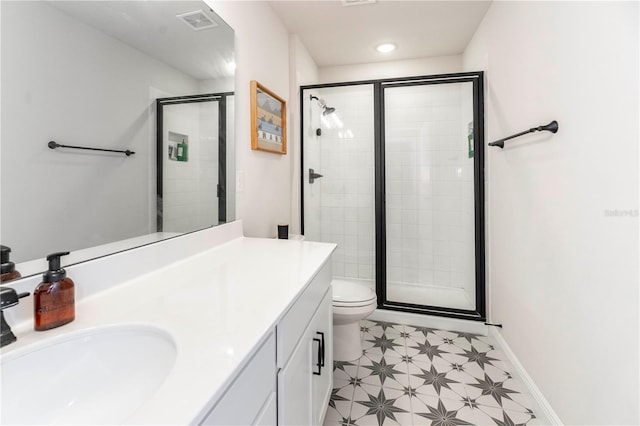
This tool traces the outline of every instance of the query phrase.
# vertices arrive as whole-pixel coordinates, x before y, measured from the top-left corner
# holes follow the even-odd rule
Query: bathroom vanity
[[[76,321],[46,332],[33,332],[30,315],[31,297],[22,300],[19,306],[4,312],[19,341],[2,348],[2,423],[181,424],[321,424],[331,393],[332,362],[331,269],[329,259],[336,245],[303,241],[243,238],[241,221],[229,224],[66,268],[76,284]],[[41,356],[57,367],[38,371],[39,386],[34,386],[30,365]],[[17,291],[32,291],[40,277],[19,280],[15,285]],[[102,380],[103,368],[123,377],[114,383]],[[47,396],[55,401],[40,410],[35,410]],[[56,393],[46,386],[49,381],[57,386]],[[98,358],[100,369],[90,363]]]
[[[208,425],[267,425],[271,424],[294,425],[322,425],[332,389],[332,325],[330,280],[331,276],[329,264],[325,263],[317,275],[278,322],[273,333],[269,332],[265,340],[255,352],[241,373],[237,374],[232,385],[225,392],[202,423]]]

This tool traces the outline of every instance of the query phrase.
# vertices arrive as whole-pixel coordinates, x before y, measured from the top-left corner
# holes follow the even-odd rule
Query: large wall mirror
[[[11,248],[11,259],[24,277],[46,270],[45,255],[59,251],[71,251],[62,261],[67,265],[234,220],[235,196],[235,168],[233,135],[234,69],[234,32],[204,1],[1,1],[1,48],[0,243]],[[108,149],[113,151],[86,150],[72,147]],[[182,99],[201,100],[197,102],[169,102]],[[50,142],[65,146],[52,149]]]

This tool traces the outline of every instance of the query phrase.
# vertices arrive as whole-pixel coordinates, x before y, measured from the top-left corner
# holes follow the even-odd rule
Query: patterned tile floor
[[[512,376],[513,368],[502,353],[495,349],[490,338],[473,334],[445,331],[427,328],[364,320],[361,324],[364,354],[360,359],[352,362],[334,362],[334,387],[324,426],[379,425],[435,425],[439,426],[468,425],[541,425],[531,409],[532,400],[521,383]]]

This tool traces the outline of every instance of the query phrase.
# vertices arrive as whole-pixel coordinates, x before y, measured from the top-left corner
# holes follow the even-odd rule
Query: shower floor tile
[[[513,375],[513,369],[502,352],[496,349],[488,337],[465,333],[459,333],[428,328],[364,320],[360,323],[363,342],[363,356],[354,362],[334,362],[334,387],[324,426],[437,425],[539,425],[532,408],[531,397]]]

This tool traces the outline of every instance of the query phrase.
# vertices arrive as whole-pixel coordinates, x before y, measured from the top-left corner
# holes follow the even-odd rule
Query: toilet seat
[[[346,302],[348,303],[340,302],[333,302],[332,305],[335,308],[353,308],[366,307],[370,305],[376,306],[377,302],[376,298],[372,299],[368,301],[354,302]]]
[[[333,294],[333,299],[332,304],[336,307],[359,307],[371,305],[371,304],[376,302],[377,297],[374,291],[364,285],[348,281],[338,280],[332,280]]]

